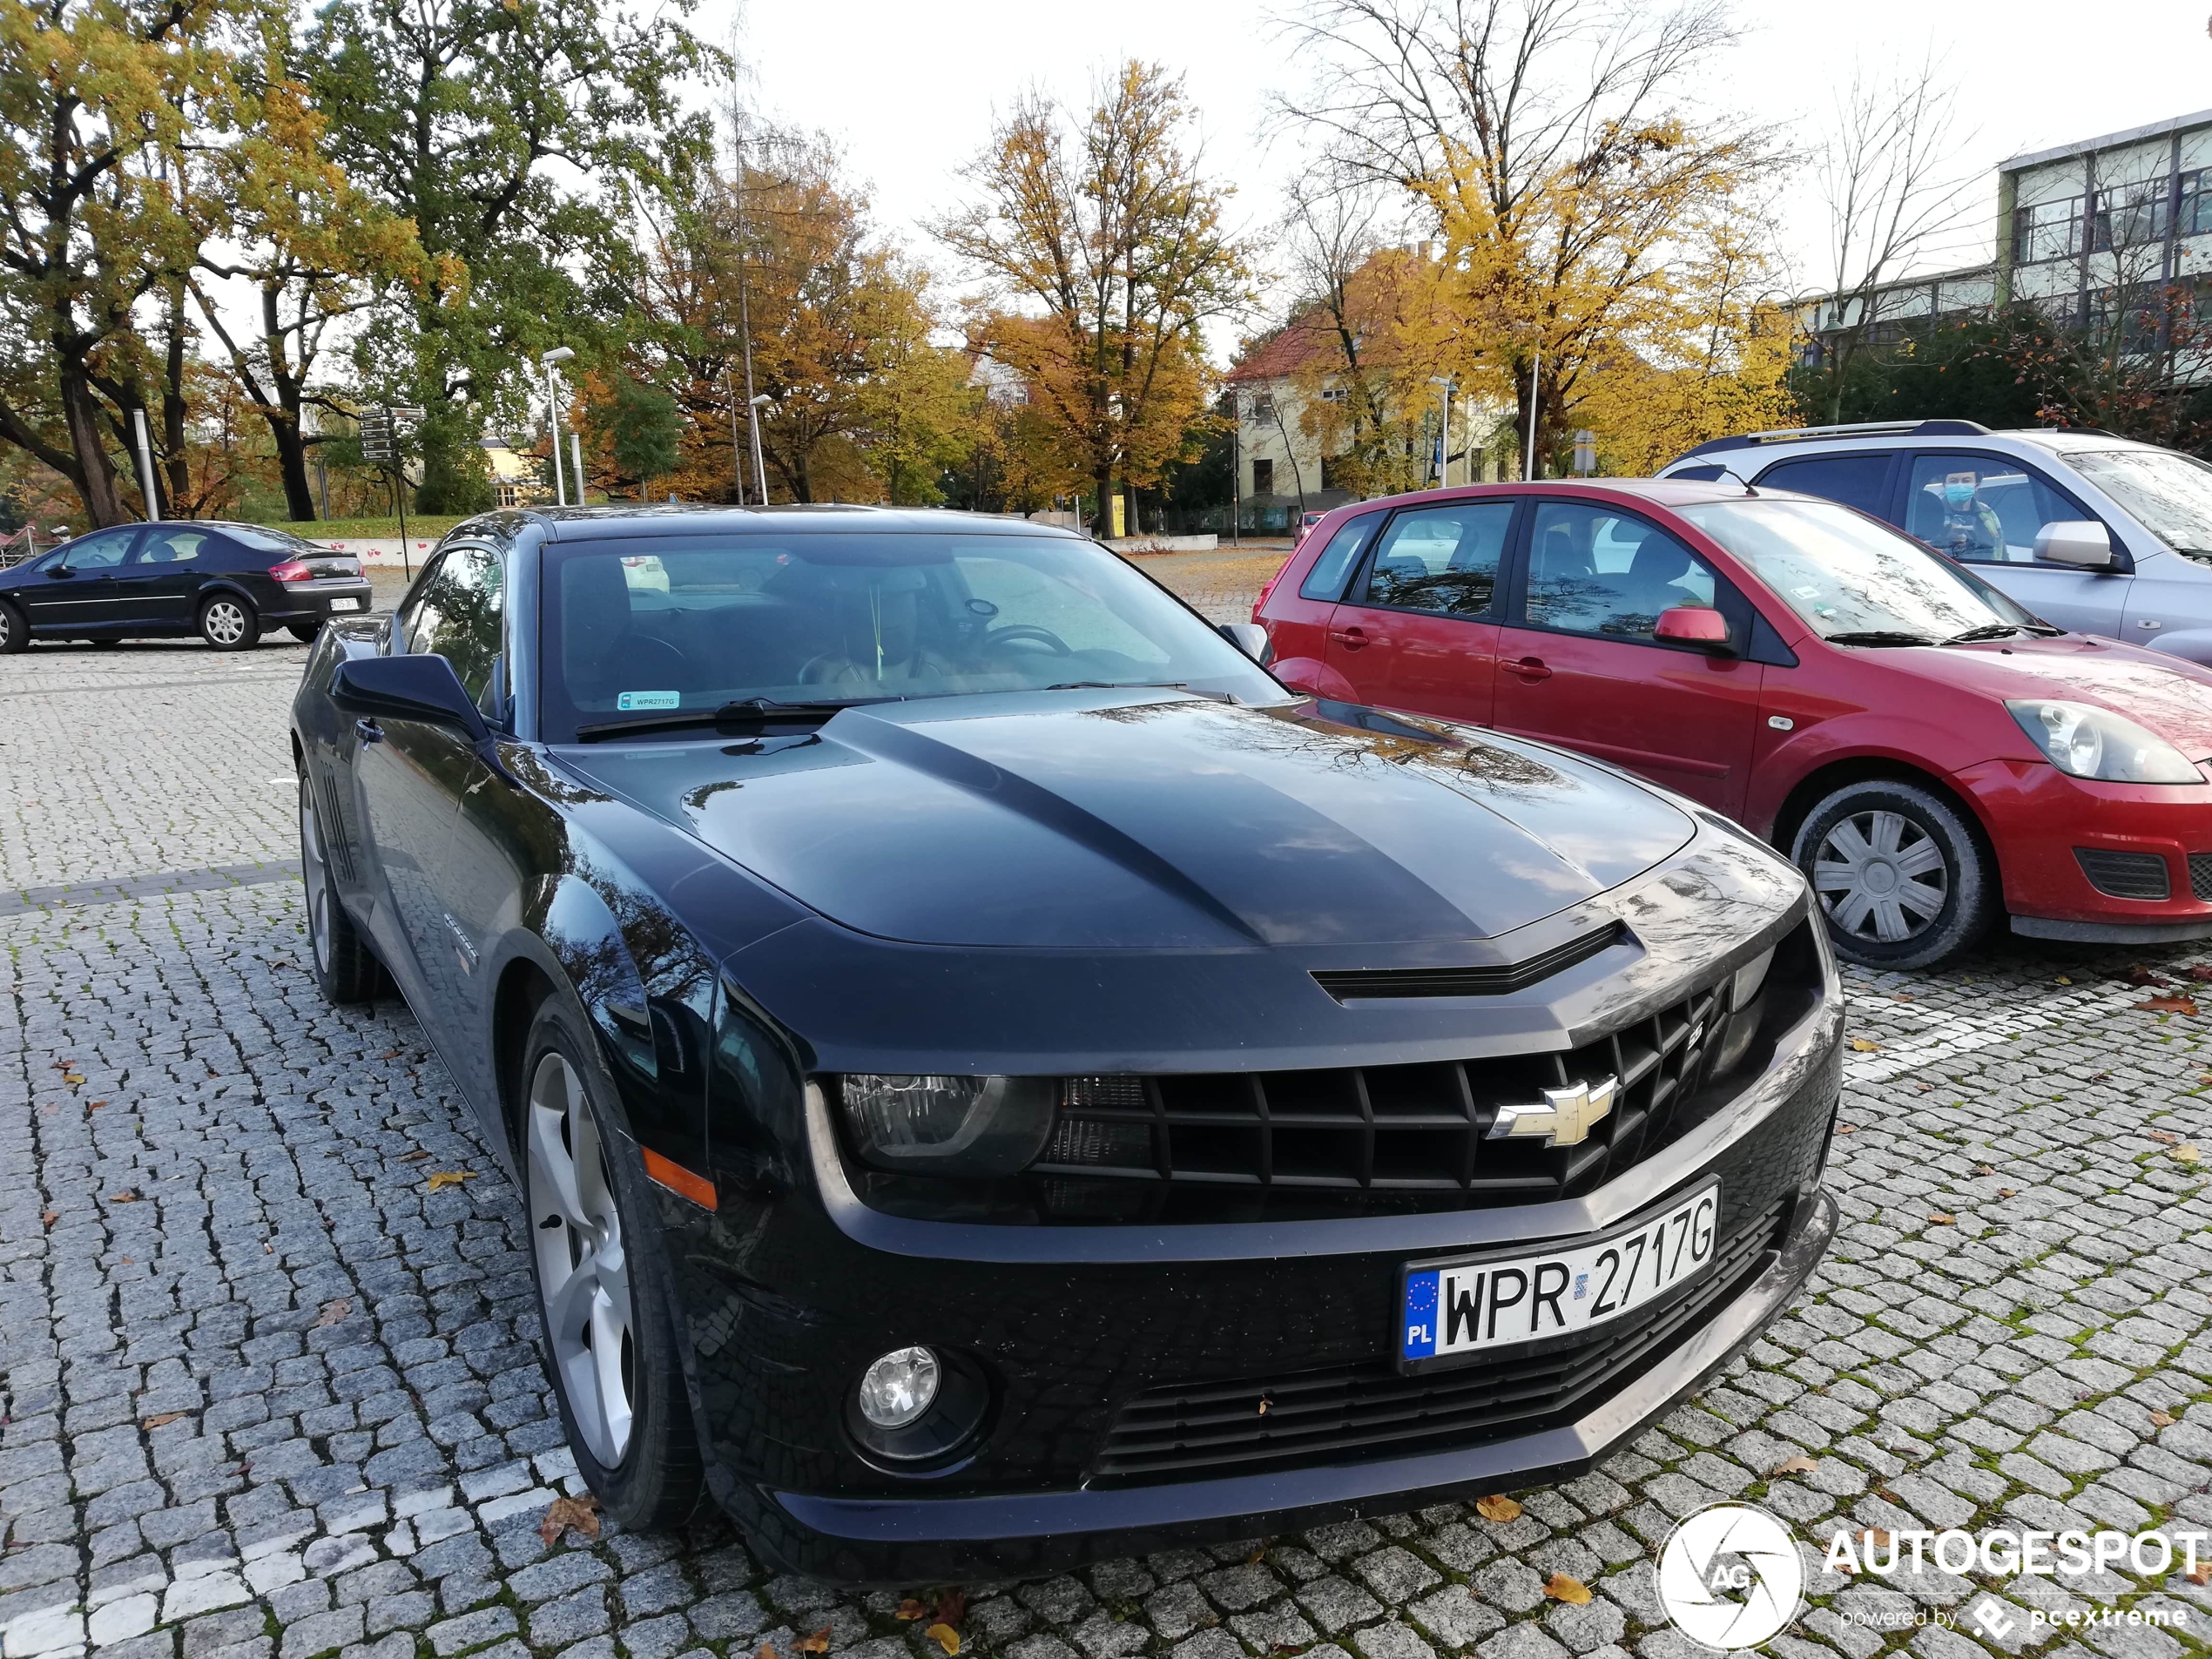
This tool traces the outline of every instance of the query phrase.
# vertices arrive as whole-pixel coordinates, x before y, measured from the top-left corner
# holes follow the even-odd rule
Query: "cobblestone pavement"
[[[30,901],[0,923],[11,980],[0,1024],[0,1659],[750,1659],[764,1646],[789,1659],[818,1631],[833,1656],[942,1659],[893,1595],[849,1595],[765,1572],[719,1521],[681,1536],[540,1536],[550,1501],[577,1483],[549,1407],[516,1201],[405,1008],[328,1009],[305,973],[296,886],[225,883]],[[1761,1500],[1811,1537],[1917,1527],[2212,1526],[2212,1217],[2195,1147],[2212,1144],[2203,1019],[2137,1005],[2189,987],[2182,951],[2146,959],[2174,985],[2143,989],[2114,976],[2128,964],[2006,948],[1943,976],[1852,976],[1855,1048],[1831,1177],[1846,1225],[1804,1298],[1734,1370],[1595,1474],[1520,1499],[1502,1522],[1460,1504],[1220,1548],[1121,1561],[1045,1582],[968,1586],[961,1652],[1006,1659],[1312,1658],[1688,1659],[1656,1602],[1651,1560],[1672,1519],[1723,1495]],[[199,652],[47,653],[0,662],[11,819],[3,840],[10,882],[94,881],[292,855],[280,719],[294,652],[274,648],[237,663]],[[2194,1629],[2033,1623],[2029,1611],[2125,1606],[2212,1620],[2212,1592],[2182,1577],[1844,1577],[1811,1556],[1810,1608],[1774,1648],[1790,1659],[1907,1648],[1931,1659],[1993,1650],[2160,1659],[2205,1647]],[[433,1170],[476,1172],[434,1193]]]

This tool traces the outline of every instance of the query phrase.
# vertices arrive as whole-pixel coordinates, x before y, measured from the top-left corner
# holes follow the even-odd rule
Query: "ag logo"
[[[1797,1616],[1803,1601],[1804,1566],[1797,1545],[1787,1525],[1767,1510],[1741,1504],[1716,1504],[1691,1514],[1670,1532],[1661,1551],[1657,1575],[1660,1601],[1674,1623],[1690,1639],[1708,1648],[1724,1650],[1750,1649],[1770,1640]]]

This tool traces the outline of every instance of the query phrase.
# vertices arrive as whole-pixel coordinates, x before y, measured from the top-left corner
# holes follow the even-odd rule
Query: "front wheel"
[[[260,630],[260,617],[250,603],[236,595],[221,593],[207,601],[199,614],[199,634],[209,646],[219,651],[232,651],[249,650],[258,644]]]
[[[310,774],[303,768],[298,774],[299,819],[303,887],[314,978],[326,999],[335,1005],[372,1001],[381,986],[381,968],[339,900],[328,867],[327,845]]]
[[[702,1466],[678,1351],[655,1217],[634,1144],[613,1130],[612,1090],[597,1062],[592,1034],[562,1001],[550,997],[539,1010],[527,1038],[523,1071],[525,1194],[545,1357],[577,1468],[607,1509],[629,1530],[658,1530],[680,1524],[693,1514],[704,1488]]]
[[[11,654],[26,651],[30,644],[29,630],[21,614],[10,604],[0,602],[0,653]]]
[[[1816,805],[1796,833],[1791,856],[1814,887],[1838,954],[1871,967],[1908,969],[1937,967],[1971,948],[1992,923],[2000,899],[1995,870],[1969,824],[1954,806],[1924,787],[1898,779],[1871,779],[1839,788]]]
[[[313,644],[318,637],[320,624],[292,624],[287,625],[287,631],[300,643]]]

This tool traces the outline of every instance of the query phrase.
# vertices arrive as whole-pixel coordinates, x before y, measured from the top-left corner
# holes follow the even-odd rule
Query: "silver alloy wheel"
[[[330,890],[320,829],[307,774],[300,773],[299,787],[299,809],[303,882],[306,888],[310,939],[318,967],[327,976],[331,969]]]
[[[243,608],[236,601],[219,598],[210,603],[203,616],[203,628],[212,643],[226,646],[236,644],[244,637],[246,628],[246,618]]]
[[[1894,811],[1875,810],[1851,814],[1831,826],[1816,853],[1812,881],[1830,917],[1844,933],[1887,944],[1902,943],[1925,930],[1942,912],[1949,894],[1948,872],[1940,844],[1909,818]]]
[[[618,1465],[629,1444],[632,1427],[635,1348],[631,1289],[620,1223],[603,1146],[579,1077],[556,1051],[544,1055],[531,1078],[529,1095],[528,1177],[533,1241],[548,1340],[573,1416],[594,1457],[604,1468]]]

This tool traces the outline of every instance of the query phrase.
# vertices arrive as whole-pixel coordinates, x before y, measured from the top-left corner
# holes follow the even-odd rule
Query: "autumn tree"
[[[1685,0],[1656,8],[1573,0],[1311,0],[1291,31],[1318,68],[1312,88],[1282,105],[1345,169],[1411,192],[1440,246],[1434,301],[1420,310],[1433,353],[1467,389],[1514,404],[1516,431],[1526,431],[1532,393],[1539,401],[1538,453],[1564,446],[1588,378],[1629,353],[1660,369],[1697,361],[1710,307],[1681,293],[1686,272],[1713,266],[1712,234],[1741,222],[1752,193],[1776,161],[1770,134],[1737,121],[1697,118],[1686,107],[1687,82],[1730,37],[1723,10],[1712,0]]]
[[[1209,319],[1238,314],[1252,303],[1251,253],[1224,222],[1230,192],[1204,178],[1184,84],[1156,65],[1129,60],[1098,91],[1093,110],[1073,131],[1062,110],[1040,94],[1026,95],[995,128],[987,149],[963,171],[978,199],[934,227],[935,235],[983,276],[988,290],[969,331],[979,347],[1022,376],[1034,407],[1092,486],[1103,529],[1116,488],[1150,484],[1194,449],[1207,415],[1208,378],[1199,328]]]
[[[0,7],[0,314],[9,320],[0,381],[0,440],[21,447],[71,482],[95,525],[115,525],[132,516],[119,486],[115,455],[130,453],[132,418],[145,410],[158,367],[137,330],[138,312],[191,268],[206,230],[176,188],[189,146],[237,126],[239,63],[282,30],[282,17],[263,0],[10,0]]]

